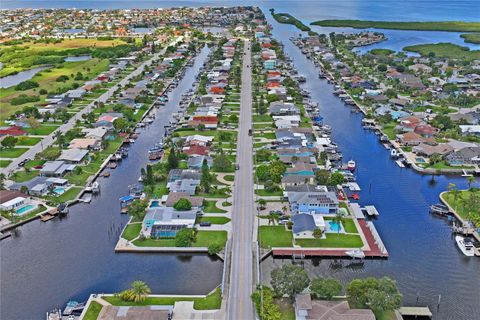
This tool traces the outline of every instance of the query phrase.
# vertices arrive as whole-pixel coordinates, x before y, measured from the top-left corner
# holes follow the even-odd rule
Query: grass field
[[[42,140],[42,138],[36,137],[32,137],[20,136],[22,137],[18,137],[18,140],[17,145],[22,146],[33,146],[35,145]]]
[[[223,217],[213,217],[209,216],[207,217],[201,217],[199,220],[199,222],[209,222],[213,224],[217,224],[222,225],[227,223],[231,221],[229,218]]]
[[[26,128],[24,129],[28,134],[33,135],[48,135],[57,129],[58,129],[59,125],[40,125],[39,127],[35,128]]]
[[[404,51],[417,52],[423,56],[427,56],[431,53],[434,53],[436,57],[456,59],[475,60],[480,58],[480,50],[471,50],[470,51],[468,47],[464,47],[449,43],[439,43],[435,44],[425,44],[410,46],[403,48]]]
[[[293,236],[291,231],[286,230],[284,226],[259,226],[259,235],[260,247],[264,248],[281,247],[292,247]]]
[[[138,306],[161,305],[174,305],[178,301],[194,301],[194,309],[199,310],[212,310],[219,309],[221,305],[221,291],[219,288],[204,298],[175,297],[147,297],[144,301],[140,302],[126,302],[115,296],[109,297],[103,297],[103,299],[115,306]]]
[[[447,21],[435,22],[434,21],[428,22],[404,22],[382,21],[356,20],[321,20],[310,23],[314,25],[330,27],[340,27],[365,28],[393,29],[404,30],[442,31],[471,32],[476,32],[480,31],[480,22]]]
[[[7,148],[9,149],[4,149],[0,150],[0,157],[3,158],[16,158],[24,153],[30,149],[26,148]]]
[[[192,243],[192,247],[208,247],[211,243],[216,243],[220,244],[224,246],[227,239],[227,231],[198,231],[196,237],[196,242]],[[142,241],[138,240],[134,240],[133,244],[140,247],[175,247],[175,239],[171,238],[165,239],[157,239],[159,240],[151,239],[146,239]]]
[[[124,230],[121,237],[125,239],[130,241],[132,240],[139,235],[140,232],[142,227],[142,223],[131,223],[133,224],[128,224],[126,228]]]
[[[204,209],[202,210],[206,213],[226,213],[226,211],[222,209],[216,207],[216,201],[210,201],[206,200],[204,204]]]
[[[83,318],[85,320],[95,320],[98,318],[99,314],[103,308],[101,304],[95,301],[92,301],[90,304],[88,309]]]
[[[467,200],[473,196],[473,192],[462,190],[464,191],[459,191],[456,199],[453,191],[442,194],[442,198],[464,219],[470,219],[480,225],[480,208],[475,212],[471,210],[468,210]],[[480,191],[476,191],[477,193]]]
[[[340,234],[332,233],[326,233],[326,239],[298,239],[294,242],[302,247],[311,247],[334,248],[359,248],[363,246],[363,241],[359,235]]]
[[[8,160],[0,160],[0,168],[3,168],[8,166],[12,161]]]

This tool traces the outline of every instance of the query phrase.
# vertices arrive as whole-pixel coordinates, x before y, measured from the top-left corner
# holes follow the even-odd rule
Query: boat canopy
[[[119,199],[122,202],[128,202],[134,200],[134,197],[130,195],[126,195],[128,196],[124,196]]]

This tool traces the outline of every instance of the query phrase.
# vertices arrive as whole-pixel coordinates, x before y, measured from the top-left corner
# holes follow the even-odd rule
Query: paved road
[[[89,113],[94,106],[96,102],[106,102],[114,93],[118,87],[128,84],[131,79],[141,74],[145,66],[152,64],[153,60],[157,59],[166,52],[167,45],[164,49],[157,53],[150,59],[141,64],[138,68],[134,70],[127,76],[118,83],[77,113],[66,123],[62,125],[54,132],[43,138],[43,140],[32,147],[26,152],[12,161],[7,167],[3,168],[0,172],[4,173],[7,175],[17,169],[20,162],[26,159],[33,159],[35,155],[55,142],[54,136],[56,131],[64,133],[73,128],[74,128],[77,120],[83,121],[82,116],[84,114]],[[178,39],[169,44],[171,45],[176,43]]]
[[[242,79],[241,102],[237,151],[237,159],[240,169],[236,172],[234,193],[233,222],[230,280],[230,284],[228,293],[227,312],[228,319],[233,320],[255,319],[253,304],[250,297],[254,286],[253,263],[253,245],[254,210],[253,153],[253,144],[252,137],[247,134],[252,125],[252,104],[251,71],[250,67],[251,61],[250,41],[246,40],[244,48],[245,55],[243,61]]]

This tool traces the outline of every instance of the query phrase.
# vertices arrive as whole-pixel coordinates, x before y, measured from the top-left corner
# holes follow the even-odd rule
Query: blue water
[[[34,206],[32,205],[27,205],[21,208],[16,210],[16,214],[21,215],[34,208]]]
[[[65,188],[61,187],[56,187],[54,190],[55,193],[59,195],[63,194],[65,192]]]
[[[332,221],[330,221],[328,222],[329,226],[329,231],[334,232],[339,232],[341,229],[341,225],[336,222]]]
[[[312,100],[319,103],[320,112],[324,123],[332,127],[332,140],[337,144],[345,159],[355,159],[357,181],[362,189],[360,205],[375,205],[381,214],[374,223],[390,254],[388,260],[368,260],[362,263],[353,263],[349,260],[314,259],[305,261],[304,267],[312,277],[334,277],[346,283],[354,278],[370,276],[389,276],[397,280],[400,289],[404,296],[404,303],[408,305],[416,305],[418,295],[418,305],[428,305],[434,314],[434,319],[465,320],[480,319],[480,258],[466,258],[456,246],[448,220],[429,215],[428,209],[431,204],[439,202],[439,193],[447,189],[449,183],[455,183],[460,189],[468,187],[465,177],[440,176],[434,177],[421,175],[408,168],[401,168],[389,157],[389,151],[384,148],[375,134],[362,128],[362,115],[354,113],[337,96],[333,95],[334,87],[323,79],[318,79],[318,71],[310,60],[307,60],[288,38],[297,32],[293,26],[278,24],[269,17],[272,24],[274,37],[281,40],[285,46],[285,51],[293,60],[298,71],[306,77],[307,81],[303,87],[311,91]],[[271,270],[289,260],[269,258],[261,264],[262,281],[269,283]],[[441,304],[437,311],[438,296],[441,296]],[[409,18],[408,11],[403,10],[405,19]],[[478,180],[474,186],[480,186]]]
[[[150,205],[151,208],[156,207],[160,207],[160,205],[159,201],[155,200],[156,201],[152,201]]]

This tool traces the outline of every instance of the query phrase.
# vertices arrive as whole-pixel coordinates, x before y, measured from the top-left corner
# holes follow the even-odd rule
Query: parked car
[[[198,224],[202,227],[209,227],[211,226],[211,222],[207,221],[203,221],[205,222],[200,222],[200,224]]]

